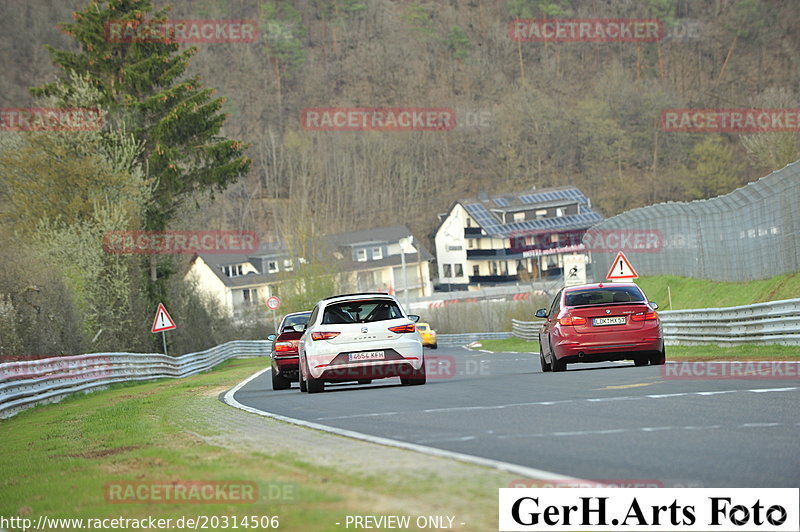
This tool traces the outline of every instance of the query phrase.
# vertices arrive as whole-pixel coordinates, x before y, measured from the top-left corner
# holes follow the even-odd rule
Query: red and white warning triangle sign
[[[151,329],[151,333],[155,333],[169,330],[176,329],[176,326],[163,304],[159,303],[156,315]]]
[[[626,280],[638,278],[638,275],[625,255],[622,251],[619,251],[606,277],[609,280]]]

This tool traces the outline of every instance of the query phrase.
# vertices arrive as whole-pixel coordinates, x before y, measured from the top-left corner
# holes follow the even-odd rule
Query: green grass
[[[800,358],[800,346],[766,345],[758,345],[751,344],[732,347],[723,347],[715,345],[699,346],[667,346],[667,360],[712,360],[716,359],[723,360],[727,359],[746,360],[795,360]],[[508,339],[494,340],[484,340],[480,341],[481,346],[472,348],[487,350],[493,352],[538,352],[539,348],[538,341],[528,341],[513,337]]]
[[[731,347],[724,347],[715,345],[695,346],[667,346],[667,360],[673,360],[795,360],[800,359],[800,346],[768,345],[759,345],[750,344]]]
[[[738,283],[730,282],[718,282],[674,276],[656,276],[639,278],[635,281],[645,292],[649,300],[658,302],[661,310],[670,310],[669,305],[668,287],[671,294],[672,310],[696,308],[706,308],[736,306],[785,299],[800,298],[800,272],[778,276],[770,279]]]
[[[480,341],[481,346],[472,348],[475,349],[480,349],[495,352],[539,352],[539,345],[537,341],[528,341],[515,337],[504,339],[489,339]]]
[[[92,394],[72,396],[57,404],[40,406],[0,422],[0,516],[21,516],[37,520],[40,515],[59,518],[153,517],[174,519],[183,516],[280,516],[280,529],[311,531],[340,530],[345,515],[449,513],[468,523],[466,530],[486,530],[496,523],[497,487],[506,487],[512,478],[510,474],[400,450],[380,447],[289,425],[238,411],[219,402],[218,395],[264,366],[264,359],[231,360],[211,372],[184,379],[122,385]],[[111,504],[105,499],[104,485],[132,481],[166,483],[185,480],[251,482],[258,486],[259,501],[247,505],[218,502],[211,504],[183,503]],[[252,426],[267,435],[276,432],[277,451],[269,444],[239,443]],[[340,465],[337,456],[353,456],[357,467]],[[316,442],[329,459],[316,455]],[[302,452],[296,450],[299,443],[311,441]],[[278,491],[292,496],[275,496]]]

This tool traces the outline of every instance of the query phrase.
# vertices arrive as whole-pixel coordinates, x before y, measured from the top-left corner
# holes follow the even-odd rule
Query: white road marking
[[[608,397],[531,402],[481,406],[471,406],[438,408],[400,412],[395,411],[387,412],[325,417],[316,418],[317,421],[322,421],[370,417],[391,416],[400,414],[441,413],[462,412],[488,410],[501,410],[507,408],[538,406],[551,406],[556,404],[579,403],[593,403],[650,399],[660,399],[695,395],[700,396],[710,396],[722,394],[750,392],[764,393],[773,392],[785,392],[798,390],[800,387],[789,387],[785,388],[736,390],[688,392],[667,394],[651,394],[640,396],[626,396]]]
[[[724,425],[718,425],[696,426],[674,426],[613,429],[562,432],[497,435],[496,439],[538,438],[563,437],[573,437],[603,435],[624,433],[641,432],[649,432],[678,430],[691,431],[714,430],[726,428]],[[746,423],[728,427],[733,429],[750,428],[781,427],[786,425],[783,423]]]

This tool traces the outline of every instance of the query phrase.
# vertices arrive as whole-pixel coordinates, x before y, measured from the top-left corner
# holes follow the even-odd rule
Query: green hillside
[[[726,307],[800,297],[800,271],[763,280],[744,282],[717,282],[674,276],[653,276],[640,278],[636,282],[643,289],[650,300],[658,302],[661,310],[670,310],[668,288],[671,295],[672,310],[695,308]]]

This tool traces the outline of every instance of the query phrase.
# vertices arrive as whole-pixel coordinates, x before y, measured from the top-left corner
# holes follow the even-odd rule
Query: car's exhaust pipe
[[[582,351],[578,353],[578,357],[581,359],[584,358],[584,351],[583,353]]]

